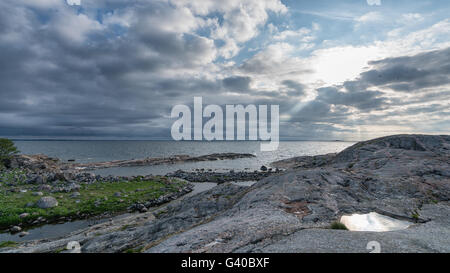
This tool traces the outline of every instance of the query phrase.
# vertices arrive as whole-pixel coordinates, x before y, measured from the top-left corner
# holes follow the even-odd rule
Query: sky
[[[170,118],[172,107],[178,104],[192,105],[194,96],[202,96],[204,104],[280,105],[280,135],[281,139],[362,140],[387,135],[409,133],[450,134],[450,4],[448,0],[363,0],[333,1],[250,0],[246,1],[180,0],[1,0],[0,8],[0,136],[17,138],[170,139],[171,124],[176,120]]]

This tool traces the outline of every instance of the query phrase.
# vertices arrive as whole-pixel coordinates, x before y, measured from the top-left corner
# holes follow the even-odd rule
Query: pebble
[[[23,237],[29,235],[29,233],[24,231],[22,233],[21,231],[18,235],[20,236],[18,237]]]

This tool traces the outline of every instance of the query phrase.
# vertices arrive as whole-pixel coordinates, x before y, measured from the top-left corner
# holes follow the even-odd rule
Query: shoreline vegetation
[[[160,176],[150,177],[135,177],[128,180],[123,178],[117,181],[97,181],[93,183],[82,182],[68,188],[59,183],[37,185],[25,183],[24,172],[16,169],[0,176],[2,183],[0,194],[0,230],[8,230],[15,233],[44,224],[58,223],[94,217],[110,217],[120,213],[132,212],[137,210],[141,211],[171,201],[193,190],[192,185],[179,179]]]
[[[81,207],[73,204],[79,199],[86,212],[100,215],[106,211],[135,211],[139,213],[96,225],[57,239],[19,243],[2,241],[0,252],[62,252],[68,241],[79,241],[83,252],[316,252],[365,252],[368,240],[380,241],[384,252],[450,252],[450,136],[396,135],[360,142],[336,154],[296,157],[276,162],[256,172],[241,173],[232,171],[220,174],[203,170],[192,172],[179,171],[165,176],[131,177],[103,177],[77,171],[67,172],[58,160],[41,155],[35,156],[14,155],[7,170],[3,170],[0,191],[5,197],[0,205],[0,218],[11,231],[20,232],[21,226],[10,225],[37,213],[51,215],[51,211],[72,214]],[[340,216],[366,213],[375,212],[387,217],[410,222],[411,226],[404,230],[387,232],[352,232],[340,222]],[[192,190],[192,182],[206,182],[215,179],[217,186],[207,191],[177,200],[181,196]],[[47,209],[27,207],[28,202],[38,204],[46,196],[51,197]],[[237,181],[241,175],[243,180],[253,178],[259,182],[250,187],[227,182]],[[175,194],[165,199],[160,197]],[[127,195],[129,199],[120,203]],[[169,202],[167,206],[157,206]]]

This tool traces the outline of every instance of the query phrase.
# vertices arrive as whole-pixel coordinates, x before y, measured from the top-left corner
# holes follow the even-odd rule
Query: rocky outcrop
[[[281,173],[282,171],[278,169],[267,169],[267,167],[265,171],[255,171],[251,172],[245,171],[235,171],[223,172],[205,171],[201,171],[189,172],[181,170],[175,171],[177,172],[167,174],[167,176],[172,177],[180,178],[192,182],[212,182],[221,184],[226,182],[247,181],[257,181],[261,179],[272,175],[277,173]]]
[[[122,180],[127,178],[109,176],[105,178],[88,173],[86,171],[105,168],[120,167],[146,166],[166,164],[176,164],[194,162],[224,160],[232,160],[242,158],[250,158],[256,156],[252,154],[232,153],[217,153],[199,156],[179,155],[163,158],[152,158],[125,160],[121,160],[104,162],[80,163],[65,163],[58,159],[39,154],[37,155],[14,155],[7,163],[7,169],[12,170],[19,169],[23,171],[27,184],[44,184],[54,182],[84,182],[91,183],[99,180],[116,181]]]
[[[381,252],[450,252],[450,136],[401,135],[381,138],[356,144],[337,154],[315,157],[300,157],[273,164],[290,168],[286,171],[263,179],[249,188],[239,187],[226,183],[209,191],[170,205],[166,212],[156,211],[153,218],[148,218],[136,226],[123,228],[97,237],[88,237],[83,233],[51,242],[36,242],[22,245],[18,248],[5,250],[15,252],[40,252],[53,251],[69,240],[80,240],[83,252],[119,252],[131,248],[147,252],[368,252],[367,243],[374,240],[381,244]],[[404,230],[383,233],[346,231],[329,229],[331,223],[338,220],[342,215],[373,212],[411,222],[412,226]],[[100,227],[95,232],[109,229]]]
[[[58,159],[43,155],[14,155],[8,162],[7,169],[1,171],[4,177],[12,178],[15,183],[22,182],[44,188],[48,191],[55,192],[71,192],[79,190],[79,183],[89,184],[100,182],[114,182],[132,180],[139,177],[135,176],[130,177],[118,176],[102,176],[93,174],[85,171],[103,168],[118,167],[143,166],[165,164],[174,164],[192,162],[223,160],[229,160],[256,157],[252,154],[232,153],[216,153],[206,155],[198,156],[178,155],[165,158],[152,158],[89,163],[65,163]],[[232,181],[255,180],[268,175],[252,174],[244,174],[240,174],[234,173],[232,177],[239,178]],[[196,177],[205,181],[205,172],[200,172],[197,174],[179,172],[171,176],[193,181],[185,178],[192,178]],[[222,179],[226,175],[215,174],[218,178],[216,182],[220,183],[232,180]],[[4,182],[0,175],[0,183]],[[209,179],[213,175],[206,177]],[[148,179],[153,178],[148,175]],[[256,179],[249,179],[250,177]]]
[[[61,170],[61,163],[59,159],[40,154],[36,155],[13,155],[11,159],[7,162],[7,167],[13,169],[15,168],[26,169],[36,172],[39,172],[43,170],[50,170],[54,172]]]
[[[103,162],[88,163],[76,164],[66,164],[65,167],[69,169],[75,169],[91,170],[104,168],[119,167],[149,166],[153,165],[170,164],[175,164],[193,162],[209,161],[224,160],[230,160],[242,158],[250,158],[256,156],[252,154],[228,153],[216,153],[214,154],[204,155],[200,156],[178,155],[162,158],[150,158],[140,159],[126,160],[122,160]]]

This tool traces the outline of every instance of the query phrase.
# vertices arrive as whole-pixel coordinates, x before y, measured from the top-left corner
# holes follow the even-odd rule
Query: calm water
[[[225,171],[230,169],[241,170],[253,170],[258,169],[263,165],[267,165],[271,162],[296,156],[307,155],[315,155],[338,152],[353,144],[353,142],[335,142],[291,141],[281,142],[277,151],[269,152],[260,152],[260,142],[241,141],[229,142],[193,142],[157,141],[15,141],[16,145],[23,154],[44,154],[64,160],[74,159],[78,162],[95,162],[116,160],[137,159],[149,157],[164,157],[184,154],[197,156],[206,154],[230,152],[255,154],[257,158],[203,162],[183,164],[137,167],[115,168],[98,170],[94,173],[105,175],[141,175],[152,174],[156,175],[163,174],[181,169],[186,170],[193,170],[197,168],[213,169],[219,171]]]

